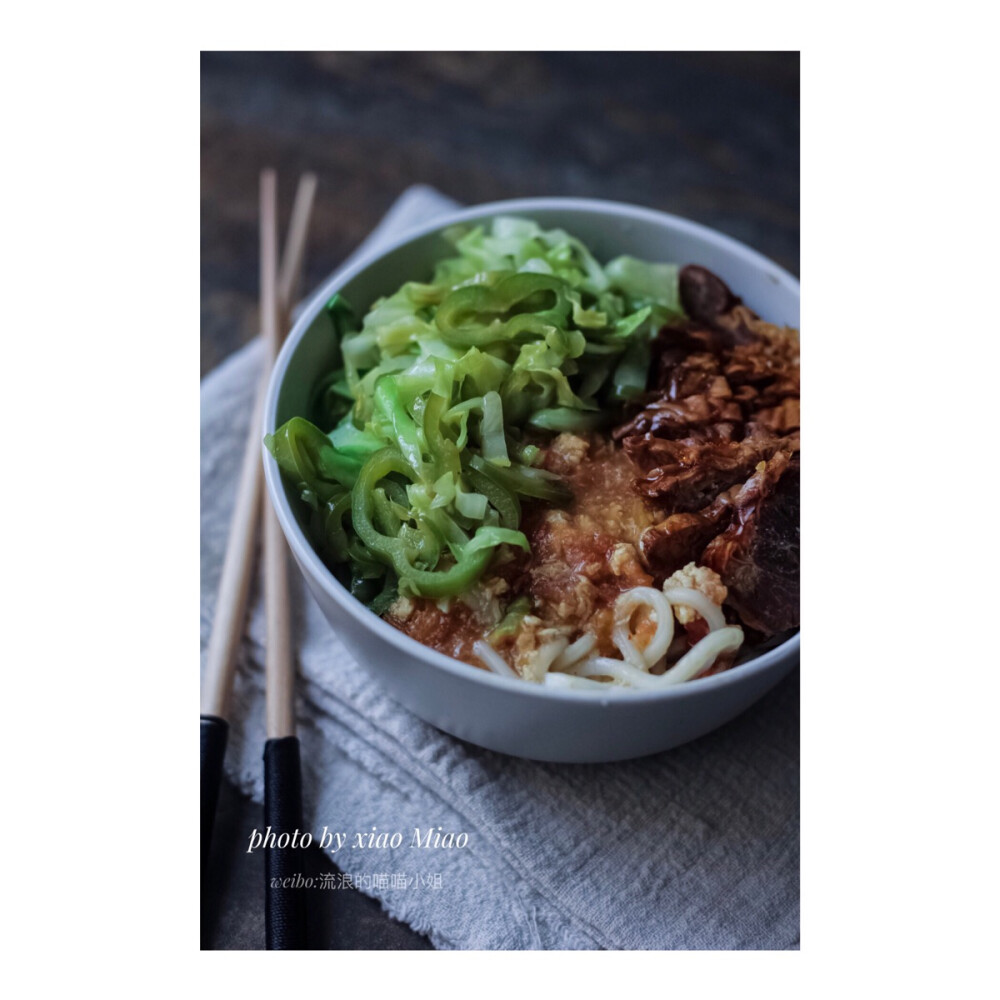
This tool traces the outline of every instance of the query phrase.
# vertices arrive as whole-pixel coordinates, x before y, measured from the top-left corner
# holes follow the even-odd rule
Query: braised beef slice
[[[707,545],[699,562],[717,571],[729,590],[728,601],[736,610],[745,624],[768,635],[797,627],[799,623],[799,511],[800,469],[798,456],[791,458],[783,451],[752,477],[732,499],[732,515],[729,527]]]
[[[800,428],[800,400],[796,398],[786,398],[775,406],[759,410],[755,415],[755,421],[769,430],[777,434],[787,434]]]
[[[721,494],[711,505],[696,513],[689,512],[673,514],[662,522],[645,530],[640,538],[640,551],[648,566],[655,567],[655,575],[660,582],[692,561],[696,561],[709,542],[727,526],[731,518],[732,508],[727,494]]]
[[[697,265],[689,265],[681,269],[679,276],[679,287],[681,304],[694,325],[714,334],[716,341],[730,347],[740,343],[752,341],[755,336],[755,327],[759,322],[759,317],[744,305],[722,280],[707,269]]]
[[[613,435],[640,472],[634,488],[652,505],[670,514],[642,535],[641,551],[651,572],[659,581],[690,561],[701,562],[710,549],[734,580],[734,600],[748,610],[744,623],[768,633],[797,624],[797,549],[794,569],[777,557],[783,548],[778,539],[795,525],[797,547],[797,499],[793,519],[784,518],[794,483],[797,496],[799,435],[799,378],[797,333],[766,324],[741,302],[718,277],[700,266],[687,266],[680,271],[681,301],[689,317],[662,328],[654,342],[648,391]],[[764,587],[775,579],[771,606],[761,606],[752,585],[755,570]]]
[[[632,436],[650,433],[654,436],[664,438],[679,438],[692,429],[704,427],[723,421],[743,421],[743,414],[739,401],[735,400],[728,383],[723,376],[713,376],[705,391],[680,397],[665,395],[649,404],[628,423],[618,428],[613,432],[616,439],[622,440]]]
[[[641,468],[648,470],[637,482],[639,492],[677,511],[694,511],[700,509],[724,491],[746,480],[760,462],[768,459],[781,447],[781,439],[767,432],[753,433],[741,440],[718,439],[719,428],[714,428],[708,433],[679,440],[670,440],[646,436],[642,438],[628,438],[624,443],[625,450]]]
[[[706,268],[696,265],[687,265],[679,272],[679,292],[682,306],[687,315],[697,322],[710,325],[721,315],[729,312],[742,301],[734,295],[723,281]]]

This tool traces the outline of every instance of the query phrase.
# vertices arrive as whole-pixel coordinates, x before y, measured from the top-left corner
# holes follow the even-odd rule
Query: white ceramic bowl
[[[446,732],[480,746],[522,757],[559,762],[598,762],[626,759],[669,749],[713,730],[749,707],[797,665],[799,634],[774,649],[727,672],[655,692],[617,689],[607,694],[581,691],[558,691],[496,675],[454,660],[403,635],[356,600],[326,568],[308,540],[295,491],[283,482],[274,459],[264,450],[267,490],[291,549],[314,598],[348,649],[398,703]],[[749,306],[771,322],[799,327],[799,285],[794,278],[763,256],[726,236],[674,216],[624,204],[582,199],[541,198],[494,203],[465,209],[401,236],[390,248],[371,255],[334,276],[314,294],[289,335],[272,374],[264,417],[264,432],[271,432],[292,416],[303,414],[315,379],[335,365],[322,314],[324,304],[339,290],[360,311],[407,280],[427,280],[434,261],[450,252],[440,232],[454,223],[487,222],[497,215],[521,215],[535,220],[545,228],[560,227],[582,239],[600,261],[624,254],[654,261],[701,264],[720,275]]]

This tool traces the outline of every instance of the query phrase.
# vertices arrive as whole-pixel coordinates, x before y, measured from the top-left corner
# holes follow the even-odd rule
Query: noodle
[[[557,680],[552,683],[566,687],[602,686],[592,678],[605,677],[622,685],[642,689],[660,689],[690,680],[710,667],[721,654],[737,651],[743,641],[743,631],[739,627],[726,625],[722,609],[701,592],[690,588],[673,588],[662,593],[650,587],[638,587],[621,594],[616,601],[614,642],[623,655],[622,661],[602,656],[593,656],[575,663],[560,665],[582,683]],[[675,605],[690,607],[703,617],[710,631],[662,674],[651,674],[650,670],[664,660],[674,637],[674,620],[673,609]],[[630,623],[635,611],[645,607],[657,619],[657,630],[649,644],[640,652],[630,636]],[[548,684],[551,673],[544,678]]]
[[[608,677],[629,686],[638,687],[656,687],[662,679],[630,663],[606,657],[594,657],[577,666],[575,672],[577,676],[588,677]]]
[[[592,651],[596,645],[597,639],[593,633],[584,633],[564,650],[552,663],[551,670],[560,671],[569,669]]]
[[[673,637],[674,627],[674,616],[668,597],[652,587],[636,587],[621,594],[615,602],[615,625],[613,640],[625,660],[635,665],[647,668],[664,656]],[[657,624],[656,632],[644,650],[639,650],[630,637],[630,624],[633,614],[641,608],[646,608],[655,617]]]
[[[662,675],[653,675],[629,663],[605,657],[594,657],[578,665],[572,675],[563,675],[590,682],[586,684],[562,683],[567,687],[590,687],[592,683],[605,688],[609,687],[589,679],[599,677],[606,677],[632,688],[655,690],[673,686],[689,680],[709,667],[721,653],[736,651],[743,642],[743,634],[739,627],[727,626],[709,634],[700,640],[681,660]],[[545,679],[547,684],[554,675],[550,674]]]
[[[656,680],[665,685],[681,683],[694,677],[713,664],[719,655],[726,652],[735,652],[743,642],[743,630],[734,626],[726,626],[708,634],[690,649],[680,660]]]
[[[679,605],[689,607],[702,617],[708,623],[710,632],[725,627],[726,623],[724,615],[721,608],[702,592],[692,588],[672,588],[664,591],[664,595],[672,606]]]
[[[579,689],[607,693],[610,686],[606,683],[577,676],[572,674],[557,672],[549,672],[545,677],[543,682],[546,687],[559,688]]]
[[[485,640],[480,640],[473,644],[473,651],[483,664],[493,672],[500,675],[517,679],[518,675],[499,654]]]
[[[622,656],[621,660],[593,654],[597,644],[597,636],[587,631],[568,646],[566,638],[558,638],[535,650],[520,667],[520,672],[512,668],[501,655],[484,641],[477,641],[473,647],[476,656],[492,671],[502,676],[532,680],[556,687],[606,691],[613,685],[650,690],[666,688],[688,681],[711,667],[719,656],[739,649],[744,637],[741,627],[727,625],[722,608],[700,590],[676,586],[663,591],[645,585],[622,592],[615,601],[612,641]],[[675,607],[688,607],[705,621],[709,631],[673,665],[666,666],[667,655],[675,648]],[[650,615],[656,623],[655,633],[643,649],[638,648],[632,629],[633,620],[640,611]],[[664,667],[662,674],[650,672]]]
[[[528,656],[521,665],[521,678],[540,682],[548,672],[553,663],[568,647],[568,639],[560,637],[542,646]]]

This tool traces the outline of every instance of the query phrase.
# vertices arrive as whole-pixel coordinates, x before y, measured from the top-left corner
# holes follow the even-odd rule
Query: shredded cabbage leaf
[[[608,424],[616,408],[645,391],[652,337],[663,324],[681,314],[676,266],[622,256],[602,266],[582,242],[561,229],[545,230],[529,219],[501,217],[488,227],[457,227],[445,233],[456,253],[437,263],[429,280],[409,282],[373,304],[358,325],[345,298],[336,294],[325,310],[344,365],[317,378],[309,416],[290,420],[264,441],[309,509],[311,535],[321,554],[360,599],[382,614],[398,593],[440,599],[464,593],[483,575],[499,546],[529,547],[520,527],[522,499],[564,505],[571,495],[560,478],[535,466],[540,449],[524,437],[594,429]]]

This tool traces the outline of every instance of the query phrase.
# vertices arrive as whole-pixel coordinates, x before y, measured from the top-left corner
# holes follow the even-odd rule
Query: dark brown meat
[[[797,627],[799,623],[799,498],[800,478],[799,459],[781,451],[758,470],[731,500],[732,512],[729,527],[707,545],[700,562],[719,573],[729,590],[728,602],[736,609],[744,623],[766,634],[772,634]]]
[[[681,299],[689,318],[662,329],[654,343],[648,390],[629,420],[612,432],[641,474],[634,483],[638,493],[651,504],[667,511],[668,517],[643,532],[640,549],[653,577],[661,580],[692,560],[705,565],[709,551],[732,579],[733,606],[746,609],[745,623],[768,634],[798,619],[797,498],[799,435],[799,349],[797,332],[767,324],[739,301],[719,278],[699,266],[688,266],[681,270]],[[785,556],[794,548],[794,564]]]
[[[628,423],[616,429],[613,436],[619,440],[649,433],[658,438],[678,438],[691,430],[727,421],[742,422],[743,413],[739,402],[733,398],[732,390],[724,377],[718,375],[712,377],[704,392],[689,394],[682,397],[664,395],[654,400]]]
[[[654,568],[658,583],[691,562],[696,561],[709,542],[727,526],[731,517],[731,505],[727,494],[721,494],[711,505],[696,513],[688,512],[674,514],[643,532],[640,541],[640,551],[648,566]]]
[[[707,330],[713,334],[716,343],[731,347],[741,343],[751,342],[755,339],[760,320],[726,285],[723,281],[707,269],[697,265],[689,265],[681,269],[679,276],[679,287],[682,306],[695,326],[701,328],[702,337]]]
[[[641,468],[649,470],[637,482],[637,488],[642,495],[667,504],[673,511],[695,511],[709,503],[722,492],[746,480],[761,461],[769,459],[782,445],[782,439],[762,429],[748,435],[741,440],[725,439],[720,434],[731,434],[731,425],[725,425],[724,429],[712,428],[711,432],[676,440],[648,436],[626,438],[625,449]]]
[[[731,312],[734,307],[740,304],[740,299],[734,295],[722,280],[706,268],[696,265],[689,265],[682,268],[679,275],[679,287],[681,303],[687,315],[696,322],[710,325],[721,315]]]
[[[787,434],[800,428],[800,400],[796,398],[786,398],[775,406],[759,410],[755,415],[755,421],[772,432],[781,435]]]

